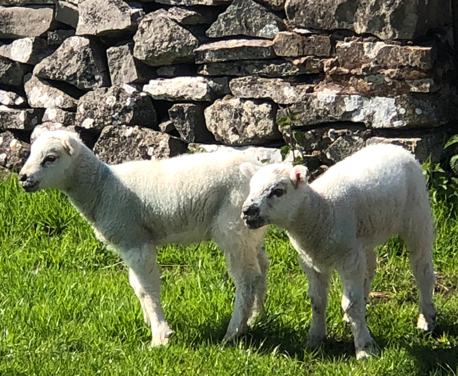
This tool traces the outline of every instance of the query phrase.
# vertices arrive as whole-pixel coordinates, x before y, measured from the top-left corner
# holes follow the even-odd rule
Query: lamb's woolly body
[[[272,223],[286,229],[293,245],[299,253],[301,263],[310,280],[309,293],[312,299],[313,316],[308,340],[310,345],[315,345],[323,339],[326,333],[324,312],[326,307],[329,276],[335,267],[343,280],[344,292],[342,304],[347,320],[351,323],[354,336],[357,358],[367,357],[373,351],[374,343],[365,325],[364,302],[368,295],[376,261],[374,247],[386,241],[390,236],[397,234],[406,242],[420,294],[420,312],[418,327],[430,331],[434,322],[435,311],[432,301],[434,278],[432,263],[433,226],[428,194],[420,165],[411,154],[400,147],[389,145],[373,145],[365,148],[335,165],[311,184],[297,182],[297,177],[304,171],[285,164],[272,165],[261,168],[253,177],[250,184],[250,193],[244,205],[247,223]],[[274,187],[284,188],[286,192],[282,197],[268,197]],[[250,218],[256,211],[252,208],[257,208],[257,218]]]
[[[39,137],[32,146],[31,155],[21,171],[21,179],[25,187],[38,183],[37,189],[50,187],[59,188],[67,194],[74,205],[92,224],[98,237],[117,250],[129,266],[129,280],[142,305],[146,321],[152,326],[153,346],[166,343],[171,332],[165,320],[159,300],[159,276],[155,256],[155,247],[171,242],[184,244],[204,240],[214,239],[223,250],[236,285],[236,298],[234,312],[225,337],[227,341],[246,331],[247,320],[262,308],[265,290],[265,277],[267,262],[262,249],[263,230],[252,232],[247,229],[240,218],[241,205],[248,191],[248,179],[240,173],[238,166],[243,162],[252,159],[244,153],[220,153],[188,155],[160,161],[139,161],[110,166],[103,163],[73,135],[67,132],[55,131]],[[47,154],[58,155],[57,161],[48,165],[43,161]]]

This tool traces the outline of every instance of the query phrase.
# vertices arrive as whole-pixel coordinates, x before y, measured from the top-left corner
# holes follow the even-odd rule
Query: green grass
[[[456,249],[458,242],[458,221],[446,203],[439,202],[434,205],[438,226],[434,261],[439,277],[436,294],[438,313],[438,327],[434,335],[421,334],[414,328],[417,313],[416,292],[403,247],[395,240],[380,248],[377,273],[372,290],[383,293],[382,298],[372,299],[368,308],[369,327],[381,348],[380,356],[359,363],[355,359],[350,329],[342,323],[340,308],[340,283],[334,275],[328,313],[329,341],[317,352],[305,351],[304,344],[311,313],[307,292],[307,280],[299,268],[294,250],[290,246],[284,233],[276,229],[270,229],[266,242],[271,264],[266,312],[248,334],[234,345],[224,346],[220,344],[231,313],[234,292],[221,254],[214,244],[202,244],[186,248],[168,247],[161,251],[159,260],[162,267],[162,297],[168,321],[177,334],[167,348],[149,349],[150,333],[143,321],[140,307],[128,283],[126,270],[118,257],[96,241],[90,228],[58,192],[42,192],[31,195],[23,193],[13,177],[0,184],[0,375],[314,375],[456,375],[458,359],[458,261]]]

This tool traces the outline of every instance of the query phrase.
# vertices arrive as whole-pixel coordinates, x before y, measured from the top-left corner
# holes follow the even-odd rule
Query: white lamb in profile
[[[29,192],[47,188],[57,188],[67,194],[73,204],[92,225],[100,239],[116,249],[129,267],[129,280],[141,304],[146,322],[151,326],[153,346],[166,344],[172,332],[165,319],[160,300],[160,281],[156,255],[157,247],[167,243],[188,243],[213,239],[223,250],[236,287],[234,310],[224,340],[232,340],[246,331],[248,323],[262,308],[265,292],[265,277],[268,263],[262,248],[264,230],[252,231],[246,228],[240,216],[241,207],[249,189],[249,180],[239,170],[240,163],[254,160],[245,153],[220,153],[187,155],[159,161],[139,161],[110,166],[101,161],[72,133],[64,131],[50,131],[38,137],[31,147],[31,154],[20,173],[19,179],[24,189]]]
[[[249,228],[258,229],[267,224],[274,224],[287,230],[288,235],[299,256],[300,262],[309,279],[309,293],[312,304],[312,319],[307,341],[309,346],[317,346],[326,336],[325,315],[330,274],[333,269],[337,270],[343,282],[342,308],[345,314],[344,319],[351,324],[357,359],[366,358],[377,349],[367,327],[365,317],[365,307],[375,270],[376,260],[374,249],[396,233],[403,239],[408,249],[413,273],[418,287],[420,299],[420,311],[417,327],[426,331],[433,330],[435,319],[435,309],[432,298],[435,279],[432,258],[433,232],[432,215],[426,186],[421,167],[412,155],[401,147],[390,145],[374,145],[365,148],[336,164],[311,184],[307,184],[307,169],[303,166],[293,166],[285,163],[269,165],[261,168],[247,164],[242,165],[241,169],[248,176],[253,175],[250,184],[250,192],[243,206],[242,217]]]

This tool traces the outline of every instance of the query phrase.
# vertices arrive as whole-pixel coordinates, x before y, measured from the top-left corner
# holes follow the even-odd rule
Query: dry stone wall
[[[0,165],[17,171],[26,157],[31,143],[41,132],[65,127],[79,133],[84,141],[104,160],[111,163],[137,159],[162,158],[190,151],[235,147],[258,153],[263,160],[282,158],[278,149],[287,144],[295,146],[311,169],[332,164],[367,144],[389,142],[404,145],[422,159],[439,156],[446,137],[457,130],[458,104],[456,93],[456,53],[458,27],[457,6],[450,0],[197,0],[147,0],[134,2],[119,0],[0,0]]]

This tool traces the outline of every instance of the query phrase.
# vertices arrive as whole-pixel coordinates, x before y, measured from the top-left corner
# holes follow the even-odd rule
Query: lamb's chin
[[[244,222],[246,226],[250,229],[257,229],[266,225],[266,222],[261,218],[256,218],[254,219],[244,219]]]

